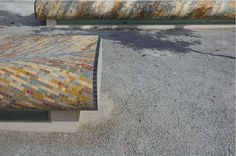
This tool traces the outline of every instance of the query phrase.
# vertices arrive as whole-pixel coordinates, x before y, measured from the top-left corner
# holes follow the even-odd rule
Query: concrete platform
[[[76,132],[78,129],[79,111],[50,111],[50,122],[6,122],[0,122],[0,130],[16,131],[41,132],[62,132],[67,133]]]

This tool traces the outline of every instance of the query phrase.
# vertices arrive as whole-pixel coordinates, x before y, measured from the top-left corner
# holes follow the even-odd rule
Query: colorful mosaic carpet
[[[29,36],[8,37],[0,39],[0,110],[79,110],[97,110],[97,68],[100,39],[96,36],[57,36],[31,35]]]
[[[141,19],[156,19],[154,20],[163,19],[235,19],[235,0],[153,0],[149,1],[143,0],[36,0],[35,5],[35,13],[37,18],[42,19],[107,19],[134,19],[132,20]]]

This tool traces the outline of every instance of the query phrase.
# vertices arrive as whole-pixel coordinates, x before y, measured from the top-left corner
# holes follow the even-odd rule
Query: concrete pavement
[[[81,117],[78,132],[74,134],[52,133],[40,133],[18,132],[0,131],[0,156],[29,156],[33,155],[42,156],[50,156],[107,155],[165,155],[170,156],[197,155],[201,156],[210,155],[218,156],[227,155],[234,155],[235,139],[235,37],[235,28],[219,28],[191,29],[187,26],[174,26],[170,29],[158,29],[146,31],[129,29],[107,30],[98,30],[94,29],[86,30],[75,28],[61,28],[57,29],[41,27],[29,27],[43,24],[39,21],[35,20],[33,14],[33,0],[12,2],[0,1],[0,26],[0,39],[2,35],[43,34],[47,35],[68,34],[72,35],[85,34],[94,34],[101,35],[103,39],[103,65],[101,98],[102,104],[107,107],[101,111],[105,112],[98,118],[90,119]],[[12,25],[9,29],[4,25]]]
[[[103,37],[103,64],[101,101],[109,106],[104,115],[90,123],[82,122],[76,134],[51,133],[30,133],[1,131],[0,140],[0,150],[2,156],[15,155],[55,155],[59,156],[72,155],[187,155],[234,155],[234,138],[235,130],[234,126],[235,118],[234,114],[235,100],[235,29],[187,29],[183,28],[151,31],[145,31],[124,29],[116,30],[82,30],[75,28],[61,28],[57,29],[41,27],[11,27],[0,29],[1,34],[9,35],[36,34],[56,35],[67,34],[73,35],[84,34],[97,34]]]

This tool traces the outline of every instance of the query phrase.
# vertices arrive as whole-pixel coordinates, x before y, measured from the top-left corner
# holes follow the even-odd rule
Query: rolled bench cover
[[[35,5],[35,14],[38,19],[55,19],[59,20],[72,19],[130,19],[134,20],[143,19],[152,19],[156,20],[161,19],[235,19],[235,0],[158,0],[154,1],[138,0],[36,0]]]
[[[0,110],[79,110],[97,110],[97,65],[100,40],[98,36],[55,36],[33,35],[24,36],[10,37],[0,38]]]

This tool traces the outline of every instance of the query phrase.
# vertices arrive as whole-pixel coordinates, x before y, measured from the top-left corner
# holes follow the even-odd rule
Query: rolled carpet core
[[[68,19],[72,20],[87,19],[126,19],[135,20],[144,19],[153,20],[186,19],[235,19],[235,0],[147,0],[149,1],[143,0],[35,0],[35,14],[38,19],[44,19],[64,20]]]
[[[100,84],[98,66],[100,43],[100,38],[97,36],[56,36],[34,35],[29,35],[23,36],[1,38],[0,43],[0,110],[44,110],[48,111],[53,110],[96,110],[98,103],[98,96],[99,89],[97,84]]]

